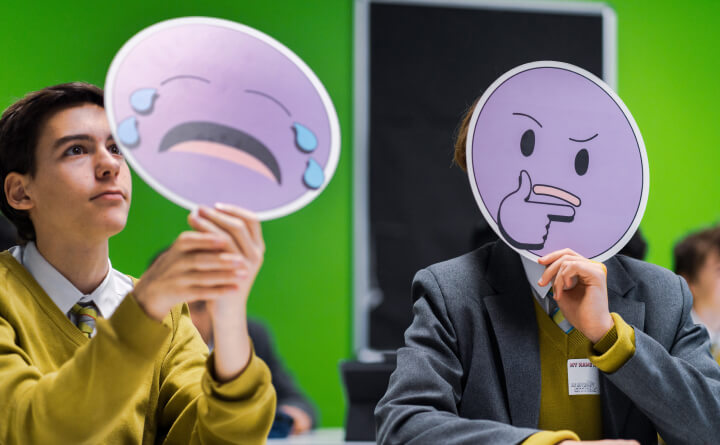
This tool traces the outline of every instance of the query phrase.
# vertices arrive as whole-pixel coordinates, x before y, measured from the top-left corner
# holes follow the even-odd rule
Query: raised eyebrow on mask
[[[570,141],[577,142],[587,142],[593,139],[598,136],[598,133],[595,133],[594,135],[589,138],[583,140],[571,138],[569,138]]]
[[[282,104],[279,100],[268,94],[260,91],[247,89],[244,91],[251,94],[256,94],[266,98],[270,100],[280,107],[288,116],[291,116],[291,114],[287,107]]]
[[[516,112],[513,113],[513,115],[522,116],[526,117],[532,120],[541,128],[543,128],[542,124],[536,119],[528,114]]]

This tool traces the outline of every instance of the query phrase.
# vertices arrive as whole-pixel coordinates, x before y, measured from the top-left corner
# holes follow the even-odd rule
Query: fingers
[[[244,220],[248,226],[252,237],[255,242],[262,243],[264,247],[261,225],[256,215],[249,211],[229,204],[219,203],[214,206],[219,210],[219,211]]]
[[[605,265],[599,262],[587,259],[578,254],[570,249],[563,249],[551,253],[539,259],[537,263],[547,266],[541,277],[538,281],[538,285],[545,286],[555,279],[556,284],[558,280],[557,276],[564,265],[572,263],[574,265],[572,270],[591,273],[596,278],[603,278],[608,274]],[[562,283],[564,289],[570,289],[576,284],[571,275],[566,281]],[[566,270],[563,276],[569,272]]]
[[[248,225],[244,219],[238,217],[234,217],[210,208],[201,207],[198,214],[207,219],[221,229],[230,234],[245,255],[252,258],[256,253],[253,247],[253,240]]]
[[[208,288],[223,286],[238,288],[240,284],[240,280],[247,275],[247,271],[239,270],[230,270],[226,271],[193,271],[187,272],[177,277],[177,283],[179,286]]]
[[[188,221],[191,227],[196,230],[203,233],[210,233],[223,238],[230,243],[233,239],[228,234],[206,217],[201,216],[201,212],[204,207],[200,207],[197,211],[189,214],[188,217]]]
[[[603,268],[597,263],[582,258],[580,259],[569,259],[564,261],[560,261],[561,265],[558,270],[553,287],[555,296],[558,302],[562,299],[564,292],[574,288],[578,281],[587,286],[600,285],[605,278]]]
[[[550,283],[551,281],[556,275],[559,269],[565,261],[580,259],[585,259],[570,249],[564,249],[559,251],[554,252],[543,257],[538,260],[539,264],[545,265],[549,264],[538,282],[539,286],[544,286]],[[552,258],[551,262],[543,261],[548,258]]]
[[[559,258],[564,255],[570,255],[581,256],[569,248],[558,250],[550,253],[538,259],[538,263],[543,265],[547,265],[553,262]]]
[[[231,241],[214,233],[183,232],[167,250],[154,260],[143,276],[154,277],[174,272],[180,272],[195,269],[202,270],[242,268],[245,263],[244,257],[237,255],[221,253]]]
[[[136,287],[136,297],[148,314],[157,319],[162,319],[169,309],[180,301],[213,301],[219,298],[246,295],[262,262],[264,247],[260,225],[256,217],[251,213],[233,206],[219,205],[217,209],[203,207],[189,215],[188,222],[195,231],[183,232],[168,251],[162,255],[146,272]]]
[[[247,286],[251,268],[247,258],[240,254],[227,252],[236,249],[236,244],[229,235],[202,218],[195,218],[210,228],[205,232],[185,232],[180,235],[168,251],[161,255],[149,268],[135,287],[135,298],[148,315],[161,321],[170,308],[181,301],[209,300],[235,293]]]
[[[229,253],[221,253],[201,251],[185,253],[177,257],[167,267],[169,275],[178,276],[192,272],[218,272],[247,271],[248,267],[247,260],[242,255]]]
[[[292,434],[298,434],[303,433],[310,430],[312,426],[312,420],[308,414],[300,408],[290,405],[281,405],[277,407],[281,411],[291,416],[294,420],[292,430]]]
[[[221,250],[227,247],[229,240],[218,233],[189,232],[189,231],[181,233],[173,244],[172,249],[183,253],[198,250]]]
[[[199,271],[220,270],[228,270],[247,269],[247,261],[242,255],[230,253],[220,253],[222,254],[200,252],[187,259],[189,260],[188,269],[191,269]]]
[[[568,268],[569,262],[557,262],[561,264],[560,265],[554,279],[553,288],[554,297],[557,302],[561,301],[564,296],[564,291],[569,289],[573,287],[577,283],[568,282],[568,280],[572,280],[573,275],[571,273]]]
[[[222,211],[205,207],[200,207],[199,212],[200,220],[204,219],[207,221],[197,221],[199,227],[203,230],[221,231],[230,235],[240,250],[252,261],[254,261],[262,257],[264,253],[264,247],[257,220],[245,215],[245,212],[239,209],[230,207],[224,207],[232,210]]]

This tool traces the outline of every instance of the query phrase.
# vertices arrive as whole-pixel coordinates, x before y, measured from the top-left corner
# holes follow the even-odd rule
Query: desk
[[[283,439],[269,439],[267,442],[268,445],[352,445],[376,445],[375,441],[358,441],[346,442],[344,439],[344,430],[341,428],[323,428],[304,434],[290,437]]]

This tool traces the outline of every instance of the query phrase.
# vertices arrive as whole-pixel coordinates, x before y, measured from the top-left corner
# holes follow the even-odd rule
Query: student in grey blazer
[[[388,391],[375,409],[379,444],[518,444],[537,432],[540,403],[540,360],[538,348],[538,325],[534,313],[532,292],[525,275],[519,255],[499,240],[463,256],[428,267],[416,274],[412,287],[414,319],[405,336],[407,345],[398,351],[397,368],[391,377]],[[712,444],[720,439],[720,369],[710,356],[708,332],[691,321],[692,296],[681,278],[662,268],[619,255],[607,261],[607,298],[609,311],[617,313],[634,329],[635,352],[615,373],[600,373],[603,436],[607,438],[635,439],[641,443],[657,443],[657,433],[669,444]]]

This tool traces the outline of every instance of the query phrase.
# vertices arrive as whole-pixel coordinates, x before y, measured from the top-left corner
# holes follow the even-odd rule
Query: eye
[[[583,176],[587,172],[589,164],[589,154],[587,150],[583,148],[576,154],[575,161],[575,171],[579,176]]]
[[[523,133],[520,143],[521,152],[525,157],[529,157],[533,153],[535,144],[535,134],[533,130],[529,129]]]
[[[112,144],[107,148],[110,153],[114,155],[118,155],[122,156],[122,153],[117,144]]]
[[[80,155],[84,153],[85,153],[85,148],[82,146],[78,145],[74,145],[65,150],[64,154],[69,156]]]

